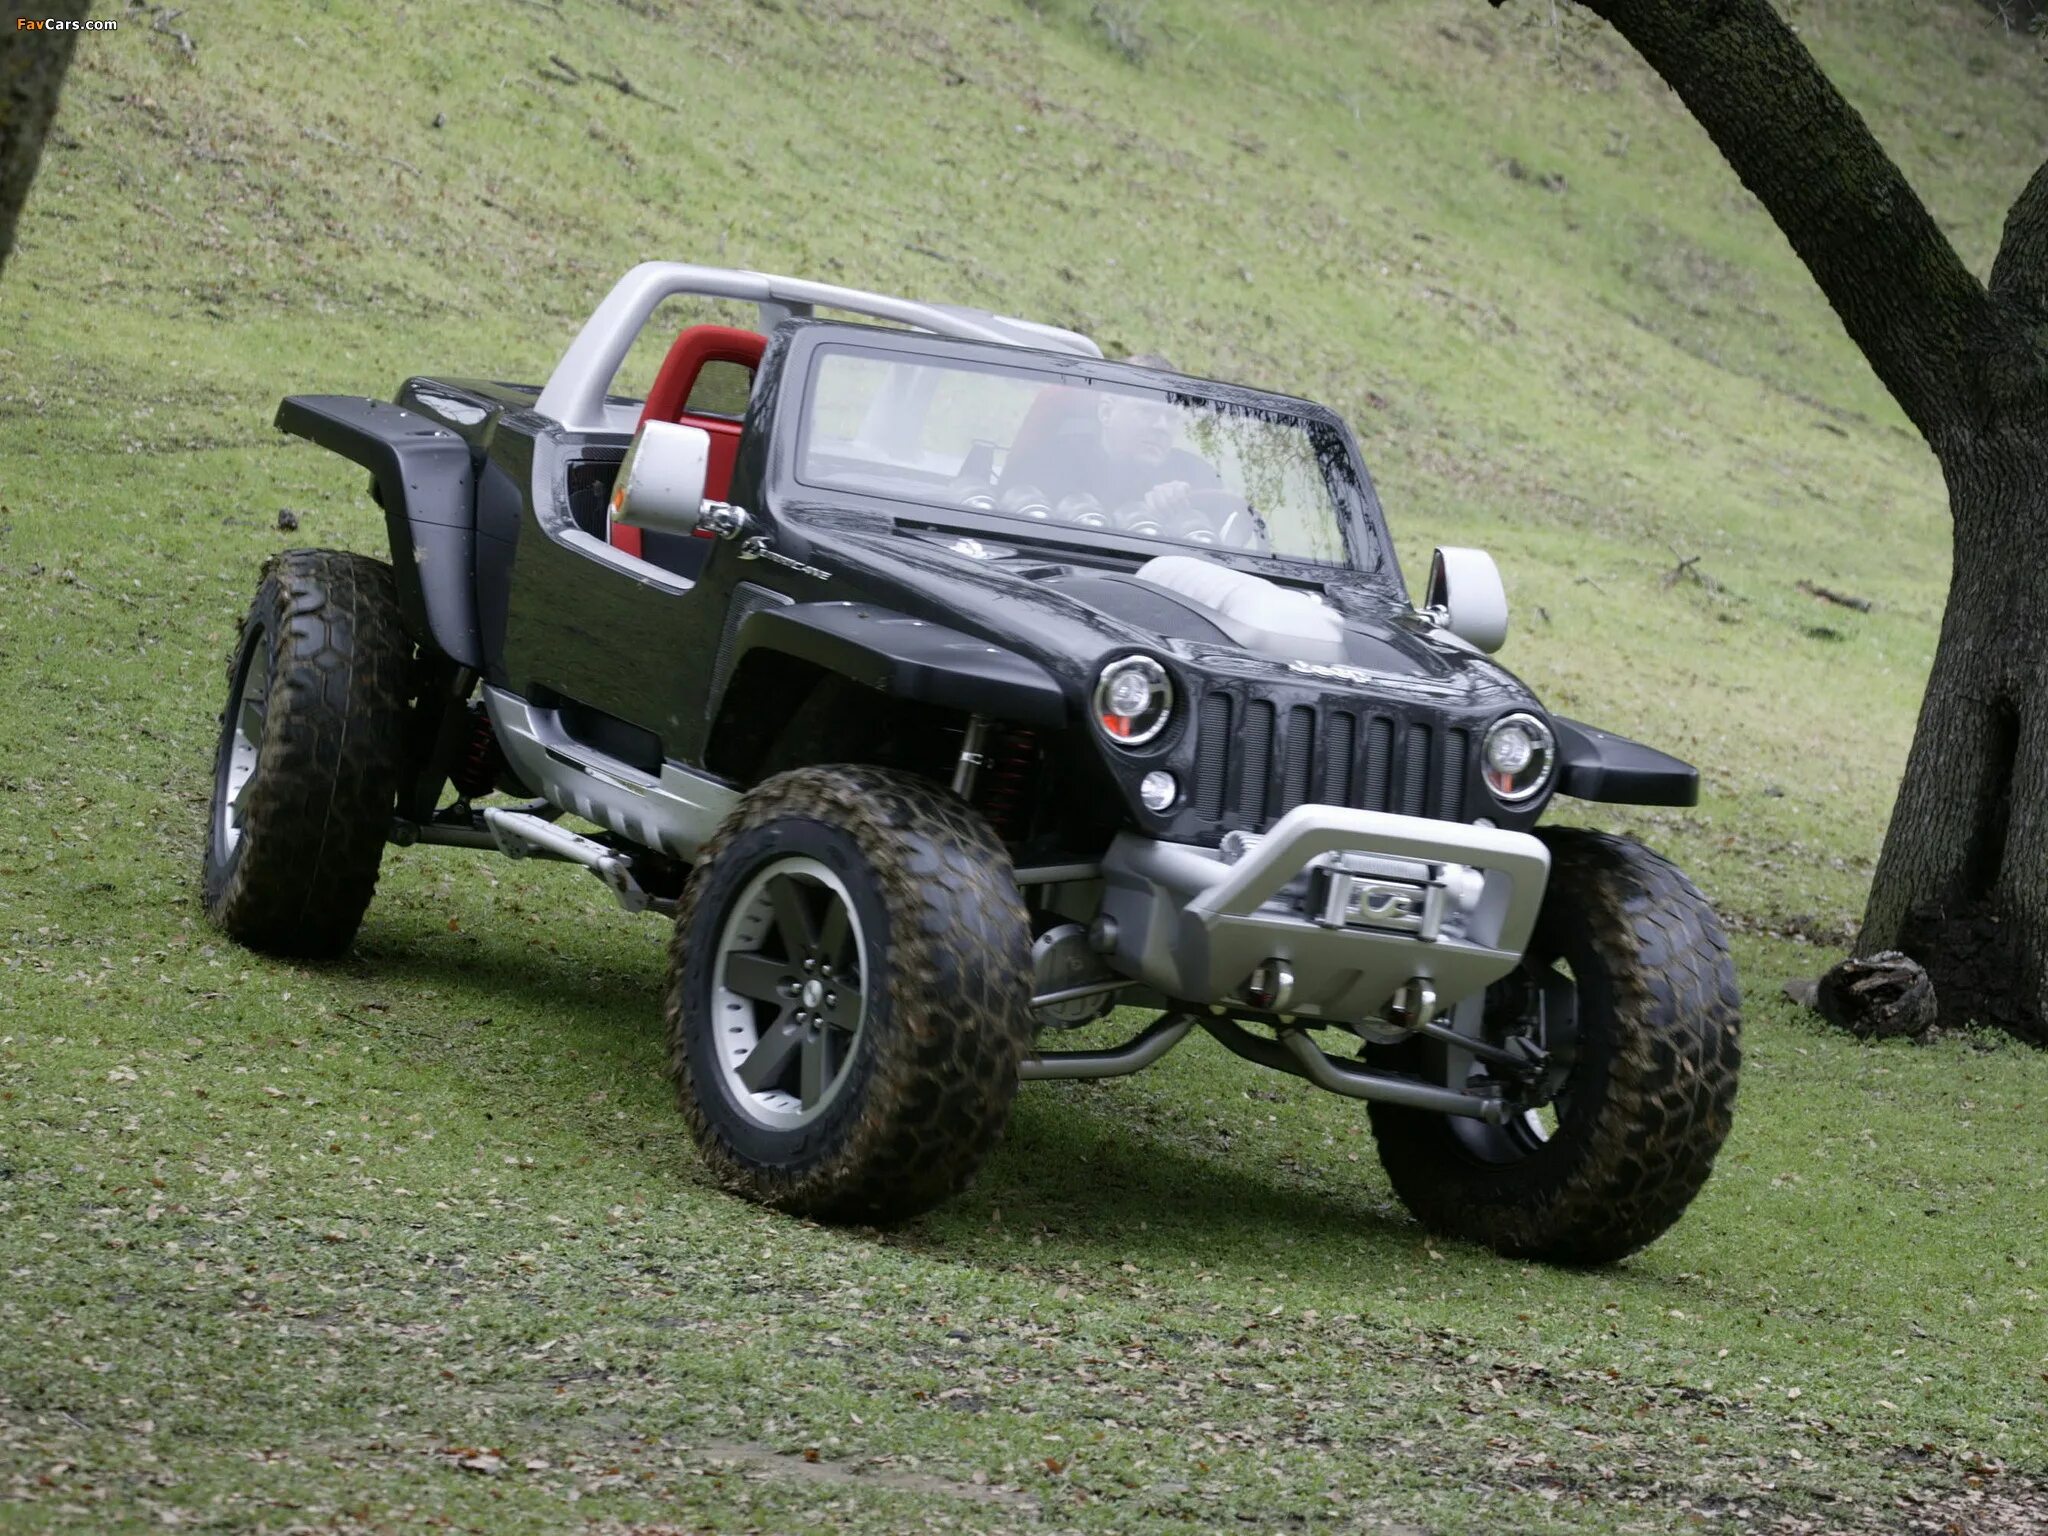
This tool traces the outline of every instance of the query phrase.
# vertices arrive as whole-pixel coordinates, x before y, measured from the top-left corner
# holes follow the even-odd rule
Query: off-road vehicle
[[[1652,749],[1553,715],[1491,658],[1508,625],[1499,573],[1479,551],[1439,549],[1419,605],[1409,597],[1359,445],[1332,411],[1285,396],[1105,360],[1087,337],[1047,325],[749,272],[650,262],[616,284],[542,386],[414,377],[391,402],[327,395],[284,399],[277,425],[368,468],[390,556],[295,550],[270,561],[232,658],[204,864],[205,907],[234,938],[283,955],[334,954],[357,932],[387,845],[445,844],[584,864],[630,909],[673,916],[665,996],[671,1075],[704,1158],[732,1189],[827,1220],[888,1221],[960,1189],[999,1133],[1019,1080],[1134,1073],[1198,1030],[1246,1060],[1364,1101],[1394,1190],[1429,1227],[1519,1255],[1598,1263],[1652,1240],[1698,1192],[1729,1127],[1739,1052],[1738,997],[1721,927],[1679,871],[1629,839],[1537,824],[1552,798],[1689,806],[1695,770]],[[759,329],[693,324],[676,336],[644,401],[611,393],[623,359],[660,302],[678,294],[754,305]],[[1121,1045],[1062,1038],[1116,1009],[1134,1023]]]

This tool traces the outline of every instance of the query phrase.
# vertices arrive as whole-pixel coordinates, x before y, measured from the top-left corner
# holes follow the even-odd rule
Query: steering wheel
[[[1246,498],[1235,491],[1214,487],[1188,490],[1188,510],[1161,517],[1146,509],[1142,500],[1130,502],[1116,511],[1114,522],[1119,530],[1141,536],[1264,553],[1267,547],[1263,525]]]

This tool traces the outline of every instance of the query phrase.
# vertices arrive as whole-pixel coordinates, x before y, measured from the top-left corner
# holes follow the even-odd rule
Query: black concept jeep
[[[389,845],[441,844],[584,864],[630,909],[672,916],[665,1008],[672,1080],[703,1157],[730,1188],[826,1220],[883,1221],[924,1210],[964,1185],[999,1133],[1019,1080],[1124,1075],[1154,1063],[1196,1029],[1246,1060],[1364,1102],[1394,1190],[1428,1227],[1516,1254],[1584,1264],[1618,1258],[1664,1231],[1700,1189],[1730,1125],[1739,1055],[1739,1000],[1721,926],[1683,874],[1629,839],[1537,824],[1551,798],[1691,805],[1697,773],[1655,750],[1551,714],[1489,655],[1506,636],[1506,604],[1493,562],[1474,550],[1440,549],[1419,606],[1406,589],[1358,445],[1337,415],[1304,401],[1104,360],[1088,338],[1051,326],[763,274],[649,262],[616,284],[542,387],[414,377],[392,403],[335,395],[284,399],[277,425],[369,469],[390,556],[290,551],[268,564],[232,659],[205,853],[205,906],[232,937],[277,954],[329,955],[351,942]],[[680,294],[752,304],[759,329],[693,324],[675,337],[645,402],[611,393],[623,359],[661,301]],[[1066,1036],[1119,1007],[1134,1031],[1120,1045]]]

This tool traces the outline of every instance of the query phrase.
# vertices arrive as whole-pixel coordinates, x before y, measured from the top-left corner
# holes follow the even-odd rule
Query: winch
[[[1303,913],[1324,928],[1361,927],[1408,934],[1424,942],[1433,942],[1449,927],[1454,933],[1477,907],[1486,890],[1483,872],[1465,865],[1343,851],[1324,855],[1310,863]]]

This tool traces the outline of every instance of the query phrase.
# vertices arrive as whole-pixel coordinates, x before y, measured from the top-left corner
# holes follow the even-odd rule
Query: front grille
[[[1473,736],[1468,730],[1361,708],[1296,704],[1278,709],[1268,700],[1241,701],[1220,690],[1205,694],[1196,711],[1195,775],[1190,804],[1200,817],[1258,831],[1299,804],[1313,802],[1437,819],[1462,820]]]

